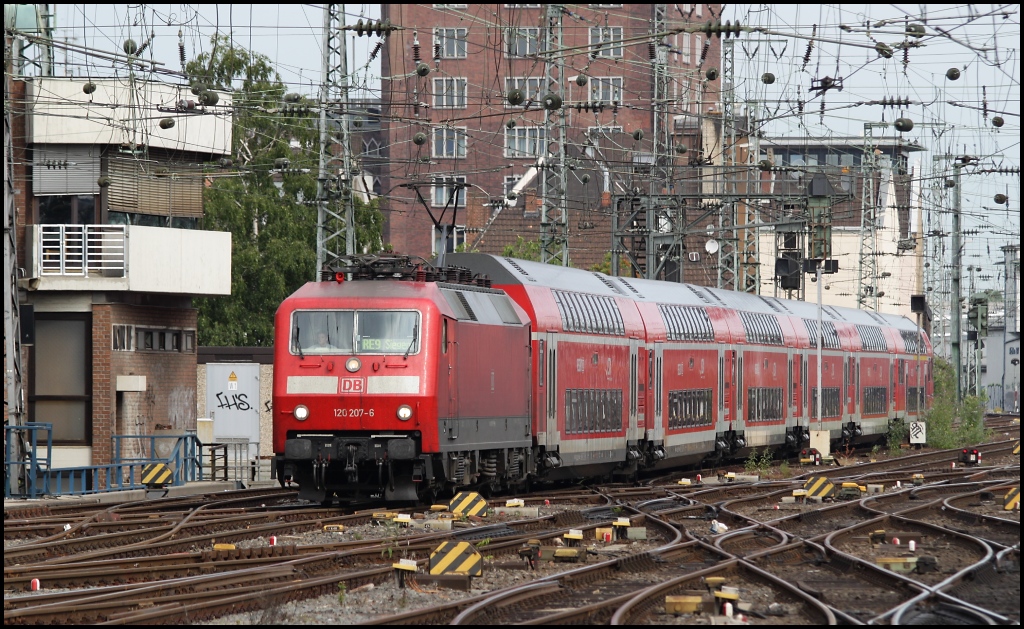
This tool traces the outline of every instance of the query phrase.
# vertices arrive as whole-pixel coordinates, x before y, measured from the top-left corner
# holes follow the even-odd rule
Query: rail
[[[113,435],[114,455],[113,463],[59,468],[52,467],[52,423],[29,423],[21,426],[5,426],[5,498],[17,497],[33,499],[48,495],[83,495],[145,488],[142,478],[144,468],[151,463],[163,463],[172,471],[169,485],[176,486],[201,479],[203,462],[202,451],[195,434],[173,435]],[[25,455],[20,461],[14,454],[13,446],[20,439]],[[141,453],[137,456],[122,456],[128,450]],[[165,451],[167,456],[159,456],[160,449]],[[134,441],[135,447],[127,446]]]
[[[124,277],[126,272],[126,225],[38,225],[39,232],[38,245],[39,275],[44,276],[86,276],[93,274],[109,277]]]

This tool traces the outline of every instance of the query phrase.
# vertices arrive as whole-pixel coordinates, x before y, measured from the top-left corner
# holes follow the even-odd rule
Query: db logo
[[[363,393],[365,390],[365,378],[359,377],[343,377],[341,380],[341,393]]]

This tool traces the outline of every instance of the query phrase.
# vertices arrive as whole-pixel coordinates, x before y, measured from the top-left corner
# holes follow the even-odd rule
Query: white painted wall
[[[231,233],[154,227],[130,226],[128,230],[128,290],[132,291],[205,295],[229,295],[231,291]]]
[[[218,105],[185,113],[174,112],[175,104],[180,100],[197,100],[188,87],[141,81],[136,81],[133,91],[126,80],[92,78],[97,90],[91,94],[84,94],[83,87],[89,80],[85,78],[35,78],[27,82],[28,111],[28,143],[106,145],[137,144],[168,149],[230,156],[231,149],[232,115],[231,96],[220,92]],[[175,119],[175,126],[169,129],[161,129],[158,122],[165,117]]]

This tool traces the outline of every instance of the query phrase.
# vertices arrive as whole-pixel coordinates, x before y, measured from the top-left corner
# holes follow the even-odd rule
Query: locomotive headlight
[[[345,364],[346,369],[350,372],[354,373],[358,371],[361,367],[361,362],[357,357],[352,357],[347,360]]]
[[[296,420],[301,421],[306,420],[309,416],[309,410],[306,406],[302,405],[298,405],[293,409],[293,414]]]
[[[412,408],[408,405],[403,404],[398,408],[397,413],[398,418],[403,421],[407,421],[411,418],[413,413]]]

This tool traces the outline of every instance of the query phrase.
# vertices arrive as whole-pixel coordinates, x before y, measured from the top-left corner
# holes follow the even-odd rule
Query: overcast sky
[[[930,151],[921,155],[921,171],[927,176],[933,172],[933,155],[966,153],[980,157],[985,166],[1020,168],[1020,20],[1019,5],[729,5],[725,18],[772,32],[742,35],[737,44],[736,100],[758,102],[758,117],[771,119],[767,135],[862,136],[865,123],[891,122],[900,115],[913,119],[916,127],[903,138],[918,141]],[[118,50],[126,36],[142,42],[155,32],[150,54],[167,69],[181,71],[178,46],[180,29],[188,60],[208,49],[211,33],[221,31],[243,46],[269,57],[292,90],[315,96],[321,73],[322,5],[61,5],[56,6],[57,36],[72,43],[107,51]],[[984,266],[987,286],[1001,288],[999,246],[1020,240],[1020,175],[976,174],[965,183],[963,201],[968,226],[982,231],[966,241],[964,264]],[[379,85],[379,62],[366,64],[369,49],[377,37],[349,37],[354,84],[372,91]],[[877,41],[893,45],[904,41],[904,18],[926,24],[926,35],[909,52],[906,66],[900,49],[885,60],[872,48]],[[58,73],[87,74],[81,56],[57,52]],[[379,5],[345,5],[348,23],[378,17]],[[843,78],[844,91],[830,90],[822,96],[809,89],[824,76]],[[892,97],[906,97],[915,103],[900,110],[862,103]],[[88,71],[102,75],[114,72],[110,63],[90,63]],[[992,197],[1001,191],[1010,198],[1009,208],[996,205]],[[837,43],[817,42],[809,52],[806,37],[812,34]],[[944,76],[951,66],[961,71],[960,79],[952,82]],[[765,71],[778,77],[772,86],[759,81]],[[990,121],[998,113],[1006,120],[1002,128],[995,128]],[[889,137],[897,135],[891,127],[876,132]],[[805,101],[803,116],[797,110],[799,100]],[[825,101],[826,115],[820,118],[821,101]]]

